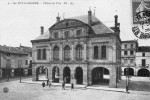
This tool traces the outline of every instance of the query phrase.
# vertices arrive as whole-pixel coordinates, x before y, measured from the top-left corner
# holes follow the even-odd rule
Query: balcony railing
[[[139,67],[142,68],[149,68],[149,64],[144,64],[146,65],[139,64]]]

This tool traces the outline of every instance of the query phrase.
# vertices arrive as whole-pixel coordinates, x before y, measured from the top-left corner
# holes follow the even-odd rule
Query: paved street
[[[84,89],[84,86],[75,86],[76,89],[73,91],[71,91],[70,86],[70,84],[67,84],[66,90],[62,90],[60,84],[53,84],[50,90],[49,89],[47,85],[43,91],[43,89],[41,85],[42,81],[34,82],[31,81],[31,78],[27,78],[29,79],[22,79],[23,83],[19,83],[19,80],[15,80],[10,82],[4,82],[0,83],[0,96],[1,100],[149,100],[150,96],[150,92],[144,91],[129,90],[130,92],[129,94],[125,93],[125,89],[124,89],[120,87],[116,89],[110,89],[103,87],[97,87],[95,86],[87,87],[87,89]],[[9,92],[5,93],[3,91],[4,86],[9,88]],[[150,86],[148,85],[147,85],[149,89]],[[121,82],[122,82],[125,80],[123,79]]]

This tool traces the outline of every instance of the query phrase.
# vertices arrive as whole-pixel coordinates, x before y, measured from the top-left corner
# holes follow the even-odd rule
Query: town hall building
[[[102,22],[93,15],[91,10],[89,10],[87,15],[79,16],[65,19],[61,20],[59,16],[56,17],[56,23],[51,26],[48,31],[44,32],[44,26],[41,27],[41,35],[35,39],[31,40],[32,44],[32,67],[33,81],[39,80],[40,69],[43,68],[45,69],[47,78],[52,82],[62,83],[65,80],[66,83],[74,82],[76,84],[91,85],[96,84],[100,85],[106,82],[108,86],[112,88],[117,86],[117,82],[121,79],[121,48],[120,29],[118,21],[118,17],[117,15],[114,17],[115,21],[114,27],[110,28],[108,27]]]

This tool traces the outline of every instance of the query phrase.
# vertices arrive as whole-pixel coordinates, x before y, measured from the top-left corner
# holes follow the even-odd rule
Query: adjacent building
[[[127,75],[127,74],[131,75],[135,75],[136,67],[136,52],[138,49],[138,41],[136,40],[125,40],[127,41],[122,41],[121,48],[121,57],[122,65],[121,63],[122,69],[122,75]],[[129,70],[129,74],[128,71],[127,70]]]
[[[28,74],[32,75],[32,69],[28,70],[30,69],[27,69],[32,67],[32,49],[31,47],[19,46],[21,47],[16,47],[4,46],[6,45],[2,46],[0,44],[0,77],[10,77],[19,76],[21,71],[21,74],[25,76],[26,75],[30,75]]]
[[[150,75],[150,47],[148,46],[140,46],[139,45],[138,50],[136,53],[136,68],[135,73],[136,71],[135,75],[140,76],[149,77]]]
[[[44,32],[44,27],[41,27],[41,35],[35,39],[31,40],[32,44],[32,48],[33,58],[32,57],[33,64],[32,62],[33,70],[33,80],[35,81],[39,80],[39,77],[40,69],[44,68],[46,71],[46,75],[49,80],[53,82],[57,82],[61,83],[64,81],[67,83],[75,82],[73,83],[78,84],[82,84],[87,85],[98,84],[105,81],[104,79],[107,74],[109,79],[108,82],[108,86],[111,87],[116,87],[118,81],[121,77],[121,45],[119,25],[118,21],[118,17],[116,14],[115,19],[115,23],[114,27],[110,28],[108,27],[102,22],[93,15],[92,16],[92,11],[89,10],[87,15],[79,16],[65,19],[61,21],[59,16],[56,17],[56,23],[49,28],[48,31]]]

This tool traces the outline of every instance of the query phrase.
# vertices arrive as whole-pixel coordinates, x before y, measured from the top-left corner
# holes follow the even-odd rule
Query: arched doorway
[[[94,84],[99,85],[109,85],[109,70],[103,67],[97,67],[93,69],[92,72],[92,84],[93,84],[96,85]]]
[[[71,79],[70,75],[71,73],[70,72],[70,68],[69,67],[65,67],[63,71],[63,78],[66,83],[70,83],[70,77]]]
[[[139,69],[138,72],[138,76],[147,77],[149,77],[150,75],[150,73],[148,69],[147,69],[141,68],[143,69]]]
[[[52,78],[53,82],[59,83],[59,69],[56,65],[54,68],[53,66],[52,73]]]
[[[48,71],[47,67],[41,66],[39,66],[36,70],[36,74],[37,80],[42,80],[40,81],[47,80],[48,76]]]
[[[76,84],[82,84],[83,82],[83,71],[81,67],[77,67],[75,71],[75,74]]]
[[[133,76],[134,74],[134,69],[132,68],[125,68],[124,71],[124,75],[128,75],[126,74]]]

